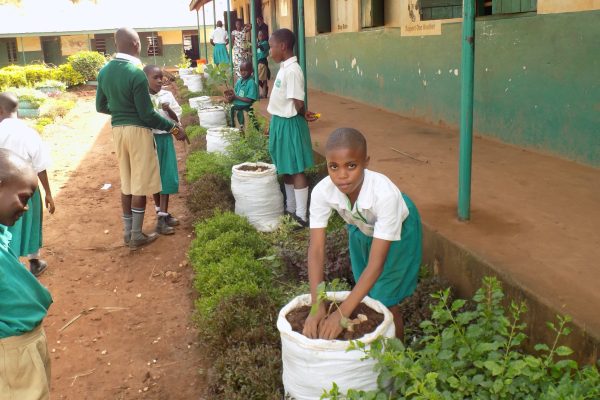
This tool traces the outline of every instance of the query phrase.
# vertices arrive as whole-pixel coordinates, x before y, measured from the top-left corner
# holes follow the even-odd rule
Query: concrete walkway
[[[357,128],[366,135],[371,159],[370,168],[387,175],[414,200],[429,231],[442,236],[486,264],[509,285],[514,285],[521,291],[533,312],[540,307],[548,309],[535,320],[536,329],[545,329],[544,319],[558,313],[571,315],[580,331],[574,333],[570,344],[587,354],[578,354],[579,360],[597,359],[600,328],[600,170],[479,137],[474,138],[472,184],[471,222],[462,223],[457,220],[458,150],[458,132],[404,118],[396,114],[321,92],[310,91],[310,110],[322,113],[321,120],[310,125],[313,145],[316,152],[322,152],[327,136],[333,129],[346,126]],[[262,99],[260,109],[266,109],[266,101]],[[587,341],[585,345],[574,343],[580,340]],[[447,275],[452,275],[452,271],[441,271]]]

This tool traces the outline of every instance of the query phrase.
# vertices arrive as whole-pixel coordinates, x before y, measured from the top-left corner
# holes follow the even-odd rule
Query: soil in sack
[[[367,320],[358,324],[353,326],[353,332],[344,329],[336,339],[339,340],[353,340],[358,339],[369,333],[372,333],[384,320],[384,315],[372,309],[363,303],[360,303],[351,315],[350,320],[356,319],[360,313],[367,317]],[[307,305],[293,310],[286,315],[286,319],[290,323],[292,330],[301,334],[304,327],[304,323],[310,312],[311,307]],[[332,302],[326,300],[324,304],[328,310]],[[338,312],[334,304],[331,309],[331,312]]]
[[[237,169],[241,171],[260,172],[266,171],[270,168],[263,166],[257,166],[247,165],[243,165],[237,168]]]

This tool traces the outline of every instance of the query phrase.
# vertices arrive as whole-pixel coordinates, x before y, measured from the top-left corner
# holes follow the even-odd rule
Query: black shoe
[[[290,217],[299,225],[298,231],[300,229],[308,228],[309,226],[309,221],[307,220],[305,221],[295,214],[289,213]]]
[[[44,260],[36,259],[32,259],[29,261],[30,265],[30,271],[35,277],[39,277],[47,268],[47,264]]]

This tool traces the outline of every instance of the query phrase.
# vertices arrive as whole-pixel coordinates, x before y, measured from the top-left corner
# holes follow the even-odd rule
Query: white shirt
[[[132,56],[128,54],[122,53],[116,53],[115,58],[123,59],[132,63],[137,66],[142,66],[142,63],[140,59],[136,57]]]
[[[297,57],[293,56],[280,64],[280,68],[275,79],[271,93],[267,110],[270,114],[286,118],[296,117],[297,113],[293,99],[304,101],[305,94],[304,87],[304,76],[302,70],[297,61]]]
[[[211,36],[211,38],[215,44],[225,44],[228,38],[228,34],[226,30],[224,28],[220,27],[216,27],[213,32]]]
[[[167,112],[162,109],[161,104],[168,103],[171,109],[174,111],[178,118],[181,118],[182,113],[182,109],[171,92],[167,90],[162,89],[156,94],[150,94],[151,99],[153,103],[155,109],[160,115],[173,122],[177,122],[170,118]],[[165,131],[156,129],[152,129],[152,133],[157,134],[166,134],[169,132]]]
[[[401,239],[402,222],[409,216],[409,211],[400,191],[391,180],[382,174],[365,169],[364,180],[358,197],[352,209],[348,197],[336,187],[329,176],[325,178],[316,185],[311,194],[310,215],[310,228],[326,228],[332,210],[336,210],[341,217],[349,224],[357,226],[360,231],[368,236],[389,241],[396,241]]]
[[[8,149],[14,152],[30,162],[37,174],[47,169],[51,165],[51,160],[49,150],[37,132],[22,121],[16,118],[5,118],[0,124],[0,148]]]

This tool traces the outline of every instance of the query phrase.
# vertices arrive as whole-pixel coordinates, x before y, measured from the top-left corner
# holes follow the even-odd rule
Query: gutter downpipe
[[[473,118],[474,71],[474,52],[475,0],[463,0],[463,7],[462,45],[461,60],[461,82],[460,115],[459,170],[458,205],[458,217],[460,221],[470,221],[471,183],[472,158]]]
[[[198,40],[198,49],[199,53],[198,55],[198,59],[199,59],[203,58],[201,56],[201,34],[199,20],[199,11],[200,10],[196,9],[197,17],[197,22]]]
[[[204,41],[205,55],[206,63],[208,63],[208,61],[209,57],[208,52],[207,38],[206,27],[205,6],[203,4],[202,8],[203,22]]]
[[[302,69],[304,76],[304,88],[305,92],[304,107],[304,111],[308,110],[308,103],[307,80],[306,58],[305,35],[304,5],[304,0],[298,0],[297,4],[298,20],[298,52],[300,60],[300,66]]]
[[[257,54],[256,19],[255,0],[250,0],[250,11],[251,27],[252,25],[251,32],[252,56],[252,62],[254,73],[254,79],[258,88],[259,83],[258,76],[258,67]]]

